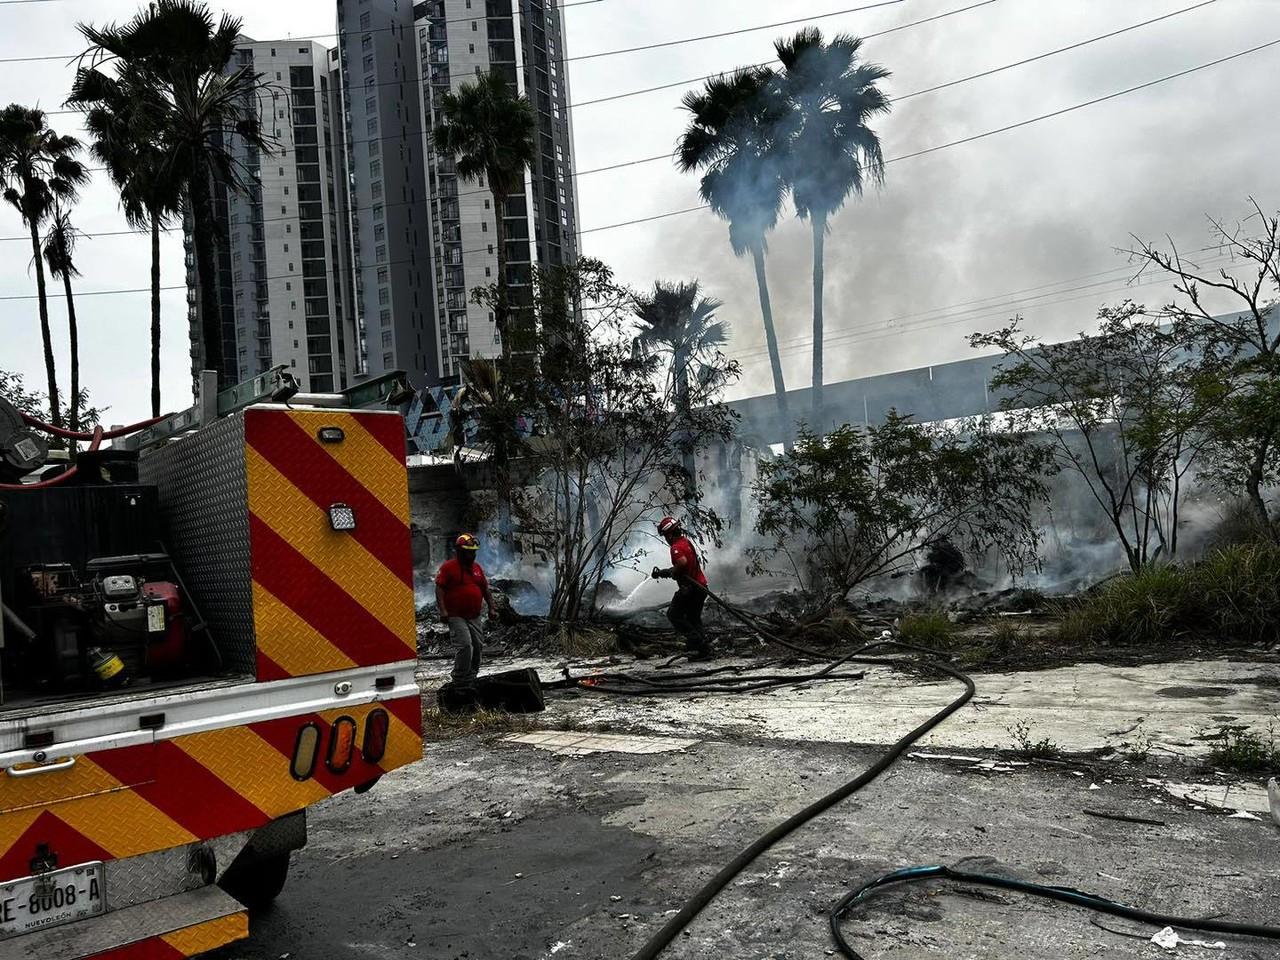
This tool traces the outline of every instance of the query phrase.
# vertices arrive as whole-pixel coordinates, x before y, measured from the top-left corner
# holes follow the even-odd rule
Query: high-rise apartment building
[[[236,382],[278,365],[287,366],[306,392],[327,392],[347,386],[357,371],[357,334],[352,284],[342,270],[351,264],[346,233],[345,178],[339,93],[331,86],[337,73],[328,48],[308,41],[254,41],[242,37],[227,70],[248,68],[261,76],[264,87],[257,99],[261,126],[274,149],[262,154],[236,136],[229,146],[249,190],[243,193],[217,187],[214,199],[220,239],[217,256],[219,298],[224,336],[223,382]],[[193,374],[203,367],[203,352],[194,310],[199,298],[193,260],[188,253],[188,282],[191,307]]]
[[[472,289],[497,282],[496,215],[504,216],[509,284],[529,285],[532,264],[553,265],[577,259],[577,220],[562,19],[557,0],[428,0],[414,4],[398,0],[338,0],[338,22],[345,125],[359,371],[374,376],[392,369],[406,369],[416,387],[455,378],[461,358],[501,355],[502,343],[490,311],[469,301]],[[496,69],[518,92],[529,96],[539,125],[536,158],[522,193],[508,197],[504,211],[496,211],[487,185],[459,179],[452,159],[437,154],[431,141],[443,94]]]

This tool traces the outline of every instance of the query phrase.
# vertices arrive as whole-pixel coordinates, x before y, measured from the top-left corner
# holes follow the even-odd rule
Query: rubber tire
[[[288,876],[290,855],[288,851],[245,863],[238,863],[230,869],[220,882],[222,889],[246,906],[251,911],[258,911],[269,907],[283,890]]]

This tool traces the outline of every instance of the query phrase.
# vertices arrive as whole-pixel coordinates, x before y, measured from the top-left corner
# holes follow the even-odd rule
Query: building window
[[[366,99],[365,105],[367,113],[373,113],[376,111],[377,101],[375,96],[371,96]]]
[[[373,200],[381,199],[383,195],[383,186],[381,181],[375,181],[371,187],[371,195]]]
[[[381,288],[378,292],[378,301],[380,305],[384,305],[389,304],[390,298],[390,293],[388,288]]]
[[[386,249],[385,245],[379,245],[375,247],[375,260],[378,262],[384,262],[386,259]]]
[[[387,284],[389,277],[389,268],[385,266],[377,268],[377,282],[380,284]]]
[[[382,172],[382,168],[380,160],[372,160],[369,166],[370,178],[376,178],[381,177]]]
[[[469,44],[469,53],[474,55],[475,51],[475,45],[473,44]]]
[[[362,63],[366,75],[374,69],[374,58],[372,54],[364,56]],[[366,86],[372,85],[372,77],[366,77]]]
[[[378,128],[378,117],[375,115],[369,117],[367,121],[367,132],[371,135],[376,135]]]
[[[383,348],[392,346],[392,330],[383,330],[381,336],[381,340]]]
[[[359,22],[359,28],[362,30],[368,30],[370,25],[371,16],[370,12],[365,12],[360,15]]]
[[[384,327],[389,325],[391,321],[391,311],[388,309],[384,309],[380,311],[380,318],[381,322]]]
[[[380,141],[375,139],[369,142],[369,153],[371,157],[374,157],[380,155],[381,146]]]
[[[366,34],[362,36],[361,46],[363,51],[371,50],[372,46],[372,38],[371,34]]]
[[[385,225],[379,224],[374,226],[374,239],[376,243],[385,240]]]

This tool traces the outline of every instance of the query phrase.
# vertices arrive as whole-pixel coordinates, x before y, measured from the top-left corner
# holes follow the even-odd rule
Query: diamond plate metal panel
[[[104,866],[108,909],[117,910],[201,888],[207,884],[202,860],[213,859],[219,876],[252,837],[252,830],[221,837],[210,843],[195,843],[147,854],[107,862]]]
[[[140,478],[159,487],[162,513],[167,528],[170,551],[181,561],[179,567],[217,643],[227,669],[252,674],[256,666],[250,562],[249,528],[243,416],[239,414],[226,417],[143,455],[140,464]]]

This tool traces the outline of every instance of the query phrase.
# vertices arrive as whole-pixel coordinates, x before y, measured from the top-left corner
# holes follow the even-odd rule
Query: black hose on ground
[[[1004,889],[1070,904],[1158,927],[1175,927],[1193,931],[1280,940],[1280,927],[1211,919],[1191,919],[1148,911],[1121,904],[1099,896],[1070,888],[1050,886],[989,874],[976,873],[935,865],[901,869],[879,877],[850,892],[835,905],[828,915],[833,936],[842,954],[850,960],[866,960],[849,944],[839,923],[857,903],[864,902],[873,891],[891,885],[942,879]]]
[[[740,852],[697,891],[633,956],[633,960],[654,960],[733,879],[761,854],[793,831],[869,784],[895,763],[912,744],[964,706],[976,693],[973,681],[967,676],[942,663],[928,661],[927,666],[951,677],[965,686],[963,692],[940,711],[902,737],[870,767],[853,779],[825,795],[773,827]],[[847,656],[837,657],[800,647],[775,636],[704,587],[709,597],[766,639],[809,656],[831,661],[829,669],[851,662],[892,663],[858,656],[872,649],[881,648],[921,651],[911,645],[887,640],[876,641],[859,648]]]
[[[632,960],[654,960],[730,882],[762,853],[804,824],[874,781],[900,758],[911,745],[963,707],[977,692],[972,678],[937,660],[926,660],[921,665],[945,674],[964,685],[962,694],[893,744],[871,767],[778,824],[747,846],[691,896],[681,909],[634,954]],[[836,944],[847,960],[866,960],[851,947],[840,928],[840,919],[871,891],[890,884],[942,878],[999,887],[1081,906],[1157,926],[1173,926],[1191,930],[1280,940],[1280,928],[1228,921],[1179,918],[1133,908],[1069,888],[1049,887],[1003,877],[964,872],[939,865],[896,871],[872,881],[842,898],[827,915]],[[842,657],[807,649],[776,636],[748,613],[736,609],[705,587],[701,587],[713,601],[767,640],[814,658],[831,661],[828,671],[851,661],[893,665],[893,661],[858,656],[876,648],[895,649],[938,657],[937,651],[893,640],[871,642]],[[680,677],[668,677],[660,684],[645,680],[625,692],[642,695],[660,687],[676,687],[669,692],[690,692],[690,688],[667,682]]]

